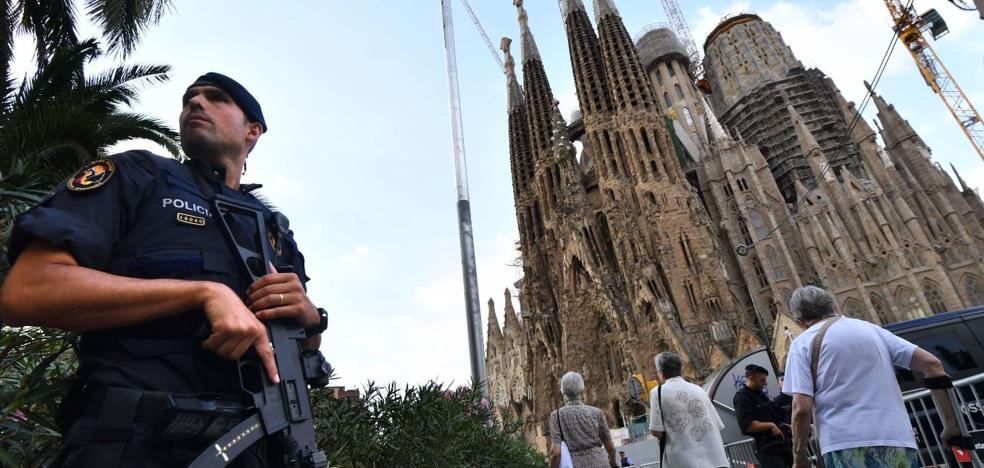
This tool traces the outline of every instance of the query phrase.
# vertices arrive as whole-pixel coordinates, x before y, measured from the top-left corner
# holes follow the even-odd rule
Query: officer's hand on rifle
[[[309,299],[299,278],[295,273],[280,273],[270,264],[271,273],[264,276],[252,284],[247,291],[251,310],[255,312],[257,318],[265,320],[281,318],[294,318],[300,326],[306,328],[318,325],[321,319],[317,309]]]
[[[272,347],[268,337],[266,328],[243,303],[239,296],[224,284],[216,283],[208,283],[208,292],[203,304],[203,309],[211,328],[211,334],[202,344],[203,348],[226,359],[237,360],[251,347],[255,348],[272,382],[279,383],[279,378]]]

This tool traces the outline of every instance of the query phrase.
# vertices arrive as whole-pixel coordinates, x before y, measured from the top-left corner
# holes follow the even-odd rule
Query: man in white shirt
[[[931,389],[944,423],[941,439],[947,441],[961,433],[946,388],[953,386],[940,361],[930,353],[878,326],[864,321],[836,315],[836,303],[830,292],[814,286],[798,288],[792,295],[790,305],[793,317],[806,330],[792,342],[787,359],[783,392],[794,396],[792,417],[794,464],[797,468],[810,466],[806,447],[814,411],[821,452],[826,467],[851,466],[918,467],[915,440],[893,366],[916,370],[925,374],[927,387]],[[830,322],[821,342],[815,384],[811,368],[814,340],[826,323]]]
[[[669,352],[664,352],[654,357],[661,384],[650,392],[650,431],[661,440],[661,447],[666,447],[661,455],[663,466],[670,468],[705,468],[730,466],[727,460],[720,431],[724,425],[709,398],[702,388],[686,381],[681,376],[683,364],[679,356]]]

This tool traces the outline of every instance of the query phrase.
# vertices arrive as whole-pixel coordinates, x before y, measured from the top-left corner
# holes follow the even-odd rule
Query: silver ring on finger
[[[279,293],[279,298],[281,307],[284,303],[284,295],[283,293]]]

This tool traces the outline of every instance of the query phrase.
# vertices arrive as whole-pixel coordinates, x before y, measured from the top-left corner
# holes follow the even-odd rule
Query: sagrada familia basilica
[[[523,273],[518,284],[521,314],[516,312],[508,289],[504,298],[504,327],[500,327],[490,299],[486,362],[490,391],[499,414],[527,419],[526,438],[542,447],[548,414],[562,404],[557,381],[568,369],[585,376],[587,403],[603,408],[614,428],[632,415],[626,379],[637,372],[654,379],[653,355],[673,349],[686,360],[688,376],[699,379],[743,352],[765,345],[782,346],[790,293],[800,285],[818,284],[834,292],[842,313],[878,323],[891,323],[984,303],[984,203],[958,176],[956,183],[931,157],[931,151],[902,116],[880,95],[872,94],[877,111],[876,130],[870,127],[821,70],[805,68],[771,25],[753,13],[727,17],[706,37],[702,89],[695,86],[687,53],[670,29],[653,27],[634,41],[624,26],[613,0],[594,0],[592,21],[581,0],[560,0],[580,109],[567,123],[559,111],[521,0],[517,0],[520,34],[521,79],[507,39],[503,40],[507,69],[509,151]]]

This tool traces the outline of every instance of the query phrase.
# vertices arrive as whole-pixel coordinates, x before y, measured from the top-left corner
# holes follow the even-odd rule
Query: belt
[[[154,437],[185,440],[205,436],[210,440],[236,424],[240,420],[243,409],[241,404],[227,400],[202,398],[206,396],[182,395],[119,387],[87,388],[82,414],[97,419],[85,456],[85,466],[115,467],[120,460],[123,450],[133,431],[136,423],[154,423],[151,432],[155,433]],[[189,412],[199,415],[206,413],[212,415],[194,432],[187,432],[188,418],[184,418]]]

